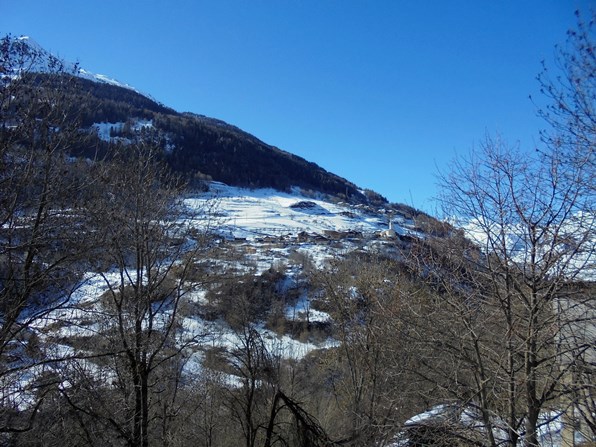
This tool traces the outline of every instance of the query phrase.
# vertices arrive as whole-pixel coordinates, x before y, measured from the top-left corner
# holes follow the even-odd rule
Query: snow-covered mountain
[[[135,88],[129,85],[118,81],[102,74],[97,74],[80,67],[78,63],[75,63],[64,60],[46,50],[33,39],[28,36],[21,36],[14,38],[10,37],[3,39],[2,45],[3,47],[0,56],[0,72],[6,74],[15,76],[25,72],[54,73],[58,71],[62,71],[79,77],[85,79],[128,89],[140,93]],[[11,65],[7,62],[11,60]]]

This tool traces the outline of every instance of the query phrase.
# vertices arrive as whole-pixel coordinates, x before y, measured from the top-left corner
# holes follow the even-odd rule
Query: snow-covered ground
[[[270,189],[250,189],[231,187],[220,183],[212,182],[208,193],[189,197],[184,201],[190,210],[205,210],[207,202],[215,203],[218,231],[222,236],[252,240],[268,236],[273,237],[283,236],[296,237],[302,232],[332,237],[334,232],[357,232],[369,235],[388,228],[388,217],[380,212],[369,210],[361,206],[355,206],[343,203],[336,203],[320,198],[307,197],[297,189],[290,194]],[[413,233],[413,223],[400,218],[394,222],[394,230],[399,234]],[[212,219],[213,216],[206,215],[197,217],[196,224],[201,225],[205,219]]]
[[[248,189],[231,187],[220,183],[212,183],[208,192],[186,197],[184,203],[188,212],[183,223],[192,227],[203,228],[207,226],[219,236],[223,246],[234,248],[244,247],[244,258],[233,261],[213,259],[224,268],[236,262],[235,269],[242,270],[242,264],[251,264],[250,272],[257,275],[274,266],[286,272],[286,278],[279,288],[300,290],[297,298],[284,309],[286,320],[326,324],[332,319],[329,314],[312,308],[308,292],[299,288],[299,279],[303,265],[300,259],[308,259],[313,265],[322,266],[330,259],[354,249],[371,247],[376,243],[390,243],[377,235],[388,228],[389,217],[383,212],[306,196],[297,190],[287,193],[269,189]],[[35,323],[41,338],[48,341],[91,336],[102,330],[94,322],[99,297],[107,290],[109,283],[118,281],[117,273],[109,272],[87,272],[73,291],[68,306],[49,313],[44,320]],[[207,321],[196,315],[184,316],[181,326],[183,330],[182,339],[198,338],[203,346],[190,352],[185,369],[190,375],[201,374],[206,350],[216,348],[231,352],[242,347],[242,336],[221,320]],[[273,355],[285,358],[300,359],[314,350],[335,347],[337,342],[331,339],[315,341],[295,339],[286,334],[279,334],[267,329],[262,322],[255,322],[254,326],[259,332],[264,344]],[[544,446],[559,446],[561,426],[559,415],[544,415],[549,419],[542,427],[540,435]],[[447,406],[437,406],[424,413],[413,416],[405,425],[426,423],[441,416]],[[417,236],[413,222],[397,217],[392,224],[397,234]],[[188,301],[198,306],[208,306],[207,290],[193,287],[187,294]],[[108,374],[90,361],[83,360],[78,363],[98,376]],[[56,357],[72,354],[72,347],[55,342]],[[19,380],[23,390],[32,379],[36,371],[31,370]],[[20,406],[26,407],[29,402],[28,394],[19,393]],[[464,410],[461,420],[469,426],[472,416]],[[238,378],[230,375],[227,379],[231,386],[238,385]],[[405,439],[397,438],[392,446],[397,447],[405,445]],[[109,136],[108,124],[97,129]],[[298,254],[292,261],[292,254]]]
[[[286,280],[277,286],[283,289],[295,288],[300,295],[283,310],[288,321],[324,324],[332,320],[329,314],[312,308],[308,292],[299,289],[299,279],[306,259],[314,265],[322,266],[330,259],[367,243],[381,231],[388,228],[388,217],[381,212],[309,197],[296,190],[291,194],[268,189],[252,190],[232,187],[219,183],[211,183],[209,192],[186,197],[184,203],[188,210],[184,224],[202,229],[207,226],[219,236],[224,250],[243,248],[243,258],[233,260],[212,259],[221,268],[232,267],[239,271],[258,275],[273,267],[284,271]],[[50,312],[31,326],[39,331],[42,341],[64,340],[95,336],[102,330],[97,320],[101,317],[100,298],[111,284],[116,285],[120,279],[116,272],[87,272],[73,289],[67,306]],[[182,326],[187,333],[182,338],[198,337],[207,342],[210,347],[233,349],[240,344],[239,336],[222,321],[204,321],[199,316],[193,315],[184,318]],[[335,340],[297,340],[286,334],[278,334],[265,328],[264,324],[256,322],[256,326],[266,346],[277,355],[286,358],[301,358],[313,350],[327,348],[335,344]],[[194,288],[188,292],[188,301],[200,307],[207,305],[206,290]],[[393,223],[396,231],[402,234],[412,233],[411,223],[402,219]],[[119,123],[106,123],[97,127],[97,131],[108,137],[110,127]],[[141,122],[138,126],[150,126],[151,122]],[[290,260],[293,253],[296,259]]]

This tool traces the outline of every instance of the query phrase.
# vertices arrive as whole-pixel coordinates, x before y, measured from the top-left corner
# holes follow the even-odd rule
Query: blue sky
[[[0,34],[28,35],[45,48],[69,61],[79,61],[83,68],[128,83],[178,111],[190,111],[225,120],[257,136],[261,140],[308,159],[362,187],[373,189],[392,201],[405,203],[433,212],[436,170],[444,169],[456,153],[466,153],[488,133],[497,133],[531,151],[538,142],[538,132],[543,126],[528,95],[539,95],[535,78],[541,69],[541,60],[552,61],[555,43],[564,44],[566,31],[575,25],[574,11],[596,7],[595,1],[581,0],[409,0],[177,0],[173,1],[57,0],[0,0]]]

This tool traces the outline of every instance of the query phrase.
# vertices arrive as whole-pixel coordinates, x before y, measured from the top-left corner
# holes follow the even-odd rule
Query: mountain
[[[181,174],[194,186],[204,180],[213,180],[240,187],[265,188],[269,187],[284,191],[297,187],[308,193],[328,195],[350,202],[387,206],[386,199],[371,191],[363,191],[351,182],[305,159],[263,142],[256,137],[226,122],[194,113],[181,113],[165,106],[130,86],[103,75],[94,74],[72,63],[63,61],[49,53],[28,37],[11,38],[3,38],[0,70],[4,77],[36,76],[45,80],[38,85],[61,93],[71,115],[80,121],[80,126],[89,132],[89,138],[72,149],[73,155],[89,156],[107,152],[112,145],[126,145],[136,141],[149,142],[160,147],[167,162],[175,171]],[[71,82],[64,82],[63,77],[69,77]]]
[[[96,74],[83,69],[77,63],[67,62],[52,54],[28,36],[22,36],[15,38],[8,36],[2,40],[2,65],[0,72],[16,75],[23,71],[46,73],[50,73],[58,71],[62,71],[66,73],[73,74],[78,77],[96,82],[103,83],[136,91],[133,87],[101,74]],[[17,64],[9,69],[7,66],[7,59],[16,59]]]
[[[509,154],[475,176],[472,195],[466,187],[467,171],[454,181],[462,208],[473,224],[459,230],[407,207],[390,203],[307,161],[272,146],[228,123],[196,114],[178,112],[129,87],[62,62],[26,39],[5,39],[0,42],[0,424],[1,446],[158,445],[415,446],[562,445],[563,434],[580,442],[594,439],[594,370],[596,322],[594,283],[584,274],[593,270],[594,212],[576,213],[585,186],[574,188],[555,176],[534,187],[528,175],[551,172],[542,165],[517,179],[520,169],[492,171],[492,166],[511,166]],[[198,188],[182,189],[154,159],[159,157]],[[550,203],[534,193],[553,190]]]

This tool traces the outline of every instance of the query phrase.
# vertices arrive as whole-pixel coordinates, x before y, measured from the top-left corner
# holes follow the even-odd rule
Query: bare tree
[[[357,446],[388,442],[394,433],[399,421],[414,406],[407,373],[411,357],[404,332],[406,316],[402,311],[413,289],[406,278],[401,274],[397,263],[376,255],[354,255],[350,259],[334,262],[326,271],[315,273],[323,292],[323,296],[329,305],[339,346],[333,349],[325,356],[337,407],[339,411],[334,422],[335,428],[344,429],[343,437],[349,438],[349,445]]]
[[[557,47],[556,66],[550,68],[543,62],[543,70],[538,77],[542,93],[547,101],[547,105],[539,110],[539,115],[544,118],[549,127],[543,134],[543,139],[551,149],[565,154],[566,162],[577,166],[588,165],[583,170],[585,186],[593,190],[595,182],[594,173],[596,161],[594,151],[596,139],[596,76],[596,52],[595,48],[596,12],[592,10],[588,22],[584,21],[581,13],[576,11],[578,27],[568,32],[568,38],[565,45]]]
[[[75,394],[68,400],[78,411],[100,420],[129,446],[148,446],[151,439],[161,439],[164,446],[173,435],[171,421],[178,405],[177,399],[187,395],[182,389],[185,359],[204,335],[185,326],[184,313],[185,297],[197,283],[197,278],[190,282],[189,277],[204,245],[202,232],[189,227],[182,204],[182,186],[159,164],[154,149],[141,144],[122,148],[101,170],[102,188],[97,189],[99,197],[95,208],[88,210],[96,224],[97,237],[103,242],[99,263],[104,269],[98,274],[103,278],[104,292],[89,310],[101,326],[91,340],[90,355],[102,356],[97,369],[91,369],[72,381],[94,383],[98,373],[105,376],[109,385],[101,387],[104,398],[90,399]],[[64,395],[69,395],[70,387],[63,387]]]
[[[582,433],[587,439],[595,437],[588,414],[593,412],[594,392],[591,380],[594,370],[595,320],[593,296],[595,267],[594,201],[595,167],[594,163],[596,84],[596,58],[594,50],[594,16],[585,24],[578,13],[578,29],[569,32],[567,45],[558,49],[558,66],[550,71],[546,66],[538,78],[548,105],[539,112],[549,125],[543,136],[544,147],[529,154],[510,147],[500,139],[487,136],[480,149],[456,160],[448,172],[439,178],[443,193],[440,199],[445,216],[457,219],[474,246],[458,233],[447,239],[421,241],[415,252],[418,271],[438,295],[436,300],[416,303],[418,312],[432,314],[431,325],[420,319],[423,333],[433,341],[421,346],[439,359],[441,350],[452,368],[440,367],[441,361],[425,360],[425,378],[448,396],[476,412],[488,445],[509,444],[539,445],[539,427],[562,414],[566,426],[574,426],[581,417],[588,429]],[[573,434],[564,441],[573,445]]]
[[[555,68],[543,64],[543,70],[538,77],[542,93],[548,101],[546,106],[539,109],[539,114],[549,126],[542,136],[550,151],[543,154],[548,157],[555,157],[561,165],[562,180],[583,188],[582,194],[591,206],[589,212],[594,212],[596,176],[596,161],[595,157],[596,139],[596,56],[596,10],[581,13],[578,9],[575,14],[577,18],[577,28],[568,31],[566,44],[557,47]],[[594,431],[594,388],[588,385],[593,377],[595,360],[593,352],[589,351],[578,360],[578,365],[572,379],[565,379],[573,390],[579,381],[584,392],[571,392],[573,403],[567,413],[570,428],[576,426],[578,421],[582,421]],[[595,337],[588,326],[567,328],[568,336],[575,336],[579,331],[583,338]],[[584,307],[580,311],[593,314],[593,308]],[[573,444],[572,432],[565,441],[569,445]],[[581,415],[578,420],[577,412]]]
[[[2,397],[0,407],[0,431],[23,431],[29,428],[46,392],[55,381],[49,374],[57,357],[46,351],[37,326],[49,314],[67,303],[78,282],[81,267],[89,256],[92,240],[86,234],[86,223],[82,209],[92,182],[86,164],[69,158],[69,152],[81,139],[77,117],[70,114],[65,98],[53,87],[66,87],[73,79],[56,58],[47,61],[46,73],[34,73],[30,70],[38,61],[40,54],[21,42],[8,36],[0,41],[0,192],[0,379],[5,384],[0,391]],[[40,380],[29,380],[37,374]]]
[[[265,431],[268,402],[274,391],[274,362],[260,334],[252,323],[248,322],[237,330],[238,341],[237,346],[230,354],[230,363],[234,375],[239,378],[241,385],[236,389],[229,389],[229,403],[232,416],[242,429],[244,444],[248,447],[253,447],[261,444]]]
[[[495,445],[500,441],[494,437],[494,428],[500,427],[506,434],[506,442],[515,446],[522,437],[526,445],[539,445],[539,429],[547,412],[561,410],[566,392],[563,380],[579,357],[594,349],[593,331],[589,337],[577,337],[577,327],[589,328],[596,324],[592,314],[584,311],[594,307],[590,295],[574,293],[573,284],[594,276],[594,215],[591,201],[582,182],[568,181],[571,169],[584,169],[586,165],[566,166],[553,151],[549,157],[532,157],[509,148],[500,140],[487,137],[480,151],[455,161],[450,172],[442,177],[444,215],[456,216],[481,249],[478,254],[473,249],[465,250],[466,244],[444,245],[442,257],[449,257],[449,263],[438,263],[427,256],[423,266],[443,292],[437,306],[447,308],[454,321],[451,341],[444,341],[453,360],[464,365],[471,375],[471,381],[458,390],[477,406],[488,431],[489,445]],[[452,376],[453,385],[444,384],[452,389],[460,383]]]

